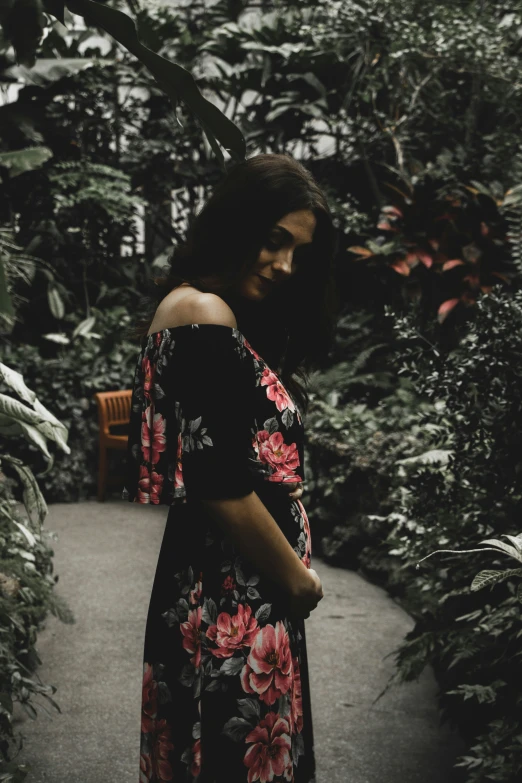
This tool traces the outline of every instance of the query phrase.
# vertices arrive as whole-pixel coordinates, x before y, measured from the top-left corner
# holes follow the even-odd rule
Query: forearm
[[[201,501],[212,517],[226,534],[229,534],[240,553],[253,563],[265,577],[272,580],[290,594],[297,595],[303,589],[309,579],[307,567],[302,563],[270,513],[255,491],[244,497],[206,500]]]

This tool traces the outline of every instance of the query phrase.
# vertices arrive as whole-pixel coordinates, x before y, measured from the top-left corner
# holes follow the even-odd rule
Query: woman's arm
[[[254,564],[265,577],[274,581],[291,596],[297,597],[314,588],[315,582],[308,569],[295,552],[270,513],[255,491],[243,497],[219,499],[207,499],[201,501],[224,532],[230,536],[242,554]]]

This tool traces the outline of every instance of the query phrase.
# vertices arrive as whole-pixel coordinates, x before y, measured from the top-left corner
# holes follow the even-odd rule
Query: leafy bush
[[[522,291],[512,295],[488,293],[478,300],[473,321],[462,329],[457,347],[444,356],[435,346],[420,349],[417,325],[411,315],[396,318],[394,326],[403,349],[404,362],[399,374],[410,377],[419,393],[431,400],[431,407],[418,412],[417,423],[423,429],[431,450],[439,453],[436,462],[425,461],[425,454],[401,460],[397,470],[402,483],[393,494],[396,510],[386,518],[391,528],[383,545],[398,564],[391,578],[404,583],[404,605],[415,619],[415,626],[396,651],[397,671],[392,681],[415,680],[428,663],[434,667],[440,686],[440,703],[444,716],[456,722],[471,746],[469,754],[459,762],[466,772],[466,783],[494,780],[511,783],[522,775],[522,698],[519,687],[522,634],[516,586],[510,578],[501,581],[490,598],[470,587],[481,567],[505,566],[503,554],[438,555],[415,567],[422,557],[438,549],[474,549],[481,540],[520,532],[522,504]]]
[[[126,389],[133,373],[137,350],[136,344],[124,339],[123,334],[131,319],[122,308],[113,308],[106,311],[93,307],[90,328],[78,330],[72,328],[75,322],[73,314],[63,319],[71,324],[70,330],[51,335],[44,356],[40,347],[29,345],[11,345],[5,349],[5,356],[10,365],[18,367],[39,398],[55,410],[68,430],[70,453],[57,455],[54,471],[41,477],[42,490],[49,502],[76,502],[96,494],[99,431],[97,407],[93,395],[99,391]],[[113,454],[109,452],[109,470],[114,464],[118,473],[122,473],[122,453]],[[18,450],[23,459],[31,460],[34,451],[30,445],[21,443]],[[59,337],[61,342],[54,342]]]
[[[31,469],[24,461],[3,449],[0,458],[0,625],[2,633],[0,641],[0,780],[18,783],[26,778],[26,767],[17,764],[13,751],[16,741],[12,725],[13,703],[18,702],[31,718],[37,718],[36,697],[43,697],[54,710],[61,710],[50,694],[54,694],[57,687],[45,684],[31,676],[41,661],[36,650],[37,633],[49,610],[63,622],[74,623],[74,618],[65,601],[52,590],[59,576],[53,576],[52,551],[45,538],[53,535],[41,529],[47,512],[47,506]],[[48,473],[54,466],[46,441],[54,441],[63,451],[68,452],[66,428],[41,404],[34,393],[25,384],[21,374],[0,362],[0,380],[21,398],[22,402],[7,394],[0,393],[0,434],[9,439],[23,436],[45,455]],[[18,508],[13,490],[19,482],[4,471],[12,472],[21,484],[25,517]],[[44,702],[39,705],[49,714]]]

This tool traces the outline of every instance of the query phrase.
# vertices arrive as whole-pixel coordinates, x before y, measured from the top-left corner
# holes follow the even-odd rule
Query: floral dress
[[[299,409],[279,379],[236,328],[217,324],[189,324],[162,330],[144,338],[135,371],[127,459],[127,476],[123,497],[131,502],[170,505],[153,585],[145,633],[139,783],[193,783],[314,782],[315,767],[311,706],[304,620],[289,614],[284,591],[247,560],[200,503],[201,499],[243,497],[255,490],[305,566],[311,567],[311,532],[302,501],[290,498],[287,484],[303,481],[303,424]]]

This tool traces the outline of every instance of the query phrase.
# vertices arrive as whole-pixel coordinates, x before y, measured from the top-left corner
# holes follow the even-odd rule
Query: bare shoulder
[[[219,324],[237,328],[237,322],[232,310],[221,297],[215,294],[198,291],[192,288],[186,288],[182,293],[182,289],[176,289],[164,298],[158,308],[150,328],[149,333],[166,328],[170,328],[197,323]]]
[[[237,328],[237,322],[234,313],[227,303],[222,298],[215,294],[209,293],[201,293],[197,296],[191,297],[190,305],[191,317],[191,323],[207,323],[224,325]]]

